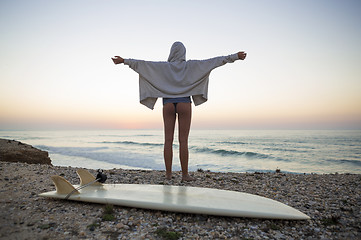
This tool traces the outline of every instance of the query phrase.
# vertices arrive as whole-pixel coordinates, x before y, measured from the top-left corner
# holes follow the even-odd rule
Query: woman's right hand
[[[242,60],[244,60],[246,57],[247,53],[246,53],[242,51],[243,52],[238,52],[238,58]]]

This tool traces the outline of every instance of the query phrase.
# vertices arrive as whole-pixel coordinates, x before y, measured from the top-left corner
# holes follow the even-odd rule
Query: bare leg
[[[179,150],[181,166],[182,170],[182,180],[185,181],[189,181],[194,180],[193,178],[189,176],[188,169],[189,154],[188,147],[188,139],[190,130],[191,122],[191,103],[178,103],[177,105],[178,119],[178,125],[180,150]]]
[[[164,133],[164,159],[166,171],[166,179],[171,179],[172,175],[172,163],[173,153],[172,149],[173,143],[175,125],[176,117],[175,108],[173,103],[168,103],[163,106],[163,111]]]

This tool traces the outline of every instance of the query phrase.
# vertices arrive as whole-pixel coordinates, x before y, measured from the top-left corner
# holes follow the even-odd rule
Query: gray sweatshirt
[[[208,97],[208,88],[209,76],[212,70],[227,63],[232,63],[239,59],[237,53],[230,55],[217,57],[205,60],[190,60],[186,61],[186,50],[184,46],[181,42],[175,42],[172,46],[169,57],[167,62],[158,62],[130,59],[125,59],[124,63],[139,74],[140,103],[151,109],[153,109],[158,97],[169,98],[192,96],[194,104],[197,106],[207,101]]]

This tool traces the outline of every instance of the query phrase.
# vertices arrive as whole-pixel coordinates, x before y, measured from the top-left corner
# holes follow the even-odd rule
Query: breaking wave
[[[149,143],[145,142],[145,143],[140,142],[128,141],[116,141],[114,142],[104,141],[100,143],[110,144],[114,144],[129,145],[148,146],[163,146],[163,144],[159,143]]]
[[[223,156],[240,156],[258,158],[268,158],[271,156],[263,154],[254,152],[240,151],[231,150],[219,149],[212,149],[207,147],[199,148],[195,147],[191,147],[189,148],[195,151],[195,152],[202,153],[206,153],[215,154]]]
[[[135,152],[123,151],[117,151],[111,150],[107,147],[57,147],[42,145],[35,146],[50,153],[48,154],[57,154],[70,157],[77,159],[77,157],[94,160],[97,161],[123,165],[131,167],[135,167],[152,169],[159,170],[163,168],[163,164],[158,163],[155,158],[153,154],[144,154]]]

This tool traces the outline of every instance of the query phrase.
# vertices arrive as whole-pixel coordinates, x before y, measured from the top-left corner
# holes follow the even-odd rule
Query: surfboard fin
[[[52,179],[54,183],[56,188],[56,192],[59,194],[68,194],[74,191],[73,195],[74,194],[79,194],[79,191],[75,189],[75,187],[64,178],[60,176],[52,176],[51,179]]]
[[[80,186],[87,185],[85,184],[91,183],[89,182],[94,182],[94,183],[90,185],[97,186],[101,186],[102,184],[98,182],[95,182],[94,181],[97,179],[88,171],[84,169],[79,169],[78,168],[77,173],[80,179]]]

